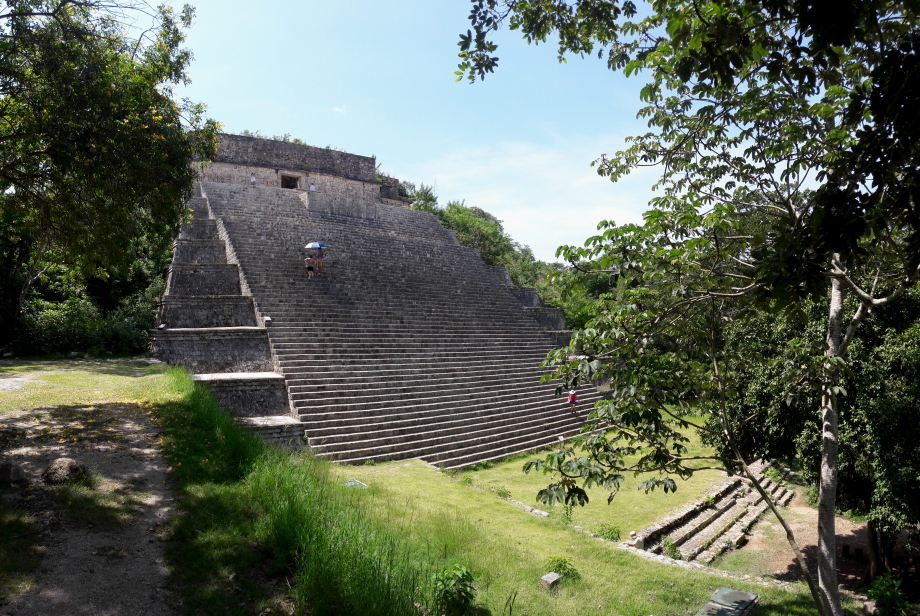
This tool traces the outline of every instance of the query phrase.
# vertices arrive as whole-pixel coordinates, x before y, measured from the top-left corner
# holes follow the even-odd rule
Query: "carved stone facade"
[[[201,176],[202,181],[249,185],[254,177],[256,185],[306,191],[313,185],[317,191],[335,200],[358,200],[380,202],[398,206],[407,206],[407,200],[399,195],[397,179],[386,177],[376,180],[376,162],[374,158],[333,150],[266,139],[222,134],[218,138],[218,151],[213,162],[202,167]]]

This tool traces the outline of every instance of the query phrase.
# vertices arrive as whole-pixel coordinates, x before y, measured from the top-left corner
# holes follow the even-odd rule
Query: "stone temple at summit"
[[[534,290],[513,286],[505,268],[485,265],[475,249],[462,246],[434,215],[410,210],[394,179],[376,176],[376,159],[333,150],[251,137],[220,135],[217,157],[203,167],[195,196],[188,202],[193,215],[176,241],[174,256],[153,339],[154,357],[187,367],[227,410],[272,441],[310,448],[316,455],[344,462],[415,458],[446,468],[459,468],[544,446],[576,434],[584,423],[585,411],[598,396],[593,387],[580,388],[581,413],[568,414],[554,384],[540,384],[542,358],[569,336],[560,312],[541,306]],[[322,274],[309,279],[303,261],[315,251],[304,247],[311,241],[327,245]]]

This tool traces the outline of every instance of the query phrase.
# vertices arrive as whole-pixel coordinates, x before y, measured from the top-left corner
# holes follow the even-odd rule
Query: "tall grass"
[[[247,493],[259,513],[258,534],[279,565],[295,571],[292,596],[299,605],[309,604],[313,614],[360,613],[369,615],[414,614],[414,602],[421,600],[418,591],[422,571],[412,561],[405,537],[400,530],[382,528],[367,516],[364,504],[353,491],[340,485],[330,476],[327,464],[307,455],[288,456],[276,451],[260,457],[247,480]]]
[[[174,533],[178,541],[171,551],[171,565],[178,570],[191,601],[189,607],[220,613],[233,606],[213,600],[219,593],[207,593],[222,579],[220,571],[251,561],[253,552],[265,553],[270,561],[267,568],[288,578],[289,592],[299,609],[318,615],[331,614],[405,615],[418,613],[415,603],[425,603],[420,583],[428,573],[414,560],[404,531],[388,528],[368,514],[366,501],[331,477],[328,464],[305,453],[291,454],[270,449],[262,440],[240,428],[216,403],[207,390],[192,381],[186,372],[174,369],[168,374],[182,395],[177,402],[160,404],[158,412],[163,430],[163,451],[170,461],[183,497]]]

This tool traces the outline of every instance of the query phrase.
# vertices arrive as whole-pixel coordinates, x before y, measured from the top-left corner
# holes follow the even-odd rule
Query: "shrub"
[[[873,581],[867,593],[870,598],[875,601],[876,605],[880,610],[883,616],[907,616],[907,602],[900,589],[901,580],[896,580],[889,574],[884,574]]]
[[[619,542],[621,538],[621,530],[617,527],[605,523],[600,525],[599,525],[595,533],[607,541]]]
[[[553,556],[546,559],[544,563],[544,569],[548,572],[554,572],[560,575],[563,580],[576,580],[581,578],[580,574],[570,559],[562,556]]]
[[[461,565],[455,563],[453,566],[436,572],[432,575],[432,595],[435,614],[447,616],[462,616],[471,607],[475,596],[474,578],[469,570]]]
[[[462,476],[461,480],[464,484],[471,485],[473,484],[473,478],[472,474],[468,473],[467,473]]]
[[[783,477],[779,470],[773,467],[769,467],[763,472],[763,476],[771,481],[771,482],[782,485],[784,481]]]
[[[707,495],[703,502],[704,506],[708,508],[713,508],[715,504],[715,503],[714,499],[712,495]]]
[[[572,521],[574,510],[574,506],[570,504],[565,504],[563,507],[563,511],[562,516],[563,520],[567,523],[571,523]]]
[[[511,499],[511,492],[506,488],[502,486],[498,486],[493,488],[492,487],[492,491],[496,493],[499,498],[506,499]]]
[[[678,548],[670,537],[668,537],[663,540],[662,545],[662,549],[664,554],[668,557],[674,560],[681,560],[682,556]]]

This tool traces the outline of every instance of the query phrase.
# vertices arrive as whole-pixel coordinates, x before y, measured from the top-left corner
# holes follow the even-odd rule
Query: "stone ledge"
[[[236,373],[221,373],[199,374],[193,375],[193,380],[201,382],[233,381],[264,380],[284,380],[284,376],[275,372],[238,372]],[[296,421],[292,417],[292,421]]]
[[[261,428],[269,427],[290,426],[297,426],[303,424],[297,419],[290,416],[265,416],[261,417],[251,417],[239,418],[237,421],[242,425]]]
[[[236,422],[257,434],[271,445],[292,449],[300,449],[306,447],[306,442],[304,438],[305,430],[302,423],[293,417],[285,415],[250,417],[237,418]]]

